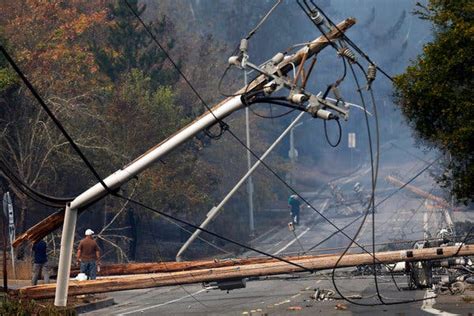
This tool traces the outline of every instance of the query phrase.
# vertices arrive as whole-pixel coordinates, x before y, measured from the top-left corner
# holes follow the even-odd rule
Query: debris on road
[[[302,307],[300,306],[292,306],[288,307],[288,310],[294,311],[298,311],[302,310]]]
[[[335,292],[332,290],[328,289],[324,289],[316,288],[314,294],[311,295],[311,298],[315,300],[322,301],[329,300],[333,300],[334,298]]]
[[[347,310],[347,305],[340,303],[339,303],[335,305],[335,309],[338,310]]]

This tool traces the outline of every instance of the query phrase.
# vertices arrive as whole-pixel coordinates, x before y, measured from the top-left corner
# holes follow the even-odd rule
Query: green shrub
[[[0,315],[23,316],[28,316],[32,315],[45,316],[76,315],[75,310],[71,309],[67,309],[59,308],[55,306],[50,302],[41,303],[33,300],[17,299],[6,297],[0,298]]]

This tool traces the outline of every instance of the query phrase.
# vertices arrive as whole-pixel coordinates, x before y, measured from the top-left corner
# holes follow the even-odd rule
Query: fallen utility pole
[[[161,158],[182,143],[204,129],[215,124],[232,113],[244,107],[240,100],[240,96],[227,98],[212,108],[212,113],[207,111],[199,117],[179,131],[169,137],[126,166],[103,180],[111,190],[117,189],[135,175],[147,168],[148,164],[152,163]],[[16,247],[23,242],[39,240],[60,227],[64,220],[65,214],[65,210],[61,210],[49,216],[36,224],[16,238],[13,244]],[[328,43],[324,36],[320,36],[305,48],[300,50],[290,57],[280,63],[277,71],[283,75],[292,70],[294,66],[298,65],[303,61],[303,57],[307,55],[306,59],[316,54],[328,45]],[[72,203],[76,213],[81,213],[88,206],[107,194],[107,190],[99,183],[78,196]],[[268,82],[268,78],[264,75],[260,75],[247,86],[236,92],[235,95],[239,95],[261,89]],[[336,26],[343,32],[355,24],[356,20],[352,18],[348,18]],[[342,34],[337,29],[333,29],[325,35],[332,40],[339,38]]]
[[[392,176],[387,176],[386,178],[388,182],[401,187],[403,186],[407,189],[416,194],[426,199],[432,200],[432,201],[436,202],[438,206],[442,207],[442,211],[445,219],[446,225],[446,229],[455,236],[454,226],[455,227],[451,217],[450,210],[454,210],[452,205],[451,205],[444,199],[436,196],[418,188],[412,185],[404,183],[396,178]],[[424,228],[425,234],[427,234],[427,222]],[[426,223],[427,219],[427,211],[424,216]]]
[[[218,268],[144,275],[135,275],[131,277],[107,278],[90,281],[71,281],[69,289],[69,295],[77,295],[146,288],[184,284],[219,281],[225,280],[300,272],[304,269],[279,261],[274,262],[259,263]],[[403,261],[410,262],[417,261],[442,259],[456,256],[467,256],[474,255],[474,244],[461,246],[455,246],[380,252],[375,254],[376,260],[385,264]],[[314,271],[319,270],[332,269],[340,258],[338,254],[293,258],[292,261]],[[46,284],[42,285],[25,287],[11,292],[17,296],[32,299],[44,299],[53,297],[56,290],[56,284]],[[350,267],[373,263],[373,258],[371,254],[364,253],[360,254],[346,254],[338,264],[337,268]]]
[[[138,274],[163,273],[170,272],[198,270],[201,269],[210,269],[229,266],[235,266],[259,263],[277,262],[279,260],[268,257],[250,257],[248,258],[236,258],[216,259],[189,261],[155,262],[112,264],[101,265],[101,269],[97,273],[98,276],[112,276]],[[317,255],[314,252],[321,253],[317,257],[333,255],[334,251],[338,251],[346,249],[346,247],[332,247],[330,248],[320,248],[313,250],[313,255],[306,255],[300,252],[284,252],[287,254],[286,259],[292,261],[298,259],[313,258]],[[377,243],[374,246],[381,246],[399,244],[412,244],[420,240],[418,239],[414,240],[405,240]],[[71,269],[70,277],[76,277],[81,270],[77,267]],[[440,238],[428,238],[427,241],[436,241]],[[361,245],[365,248],[371,247],[372,244]],[[358,249],[359,246],[354,245],[350,248]],[[57,276],[53,271],[51,275],[53,277]],[[333,253],[326,253],[330,251]]]
[[[70,203],[66,207],[64,215],[63,229],[61,237],[61,243],[56,293],[54,305],[59,306],[66,306],[74,236],[78,211],[106,196],[111,191],[117,190],[125,183],[148,168],[154,163],[198,133],[219,122],[234,112],[245,107],[240,96],[263,88],[270,78],[276,79],[275,74],[282,76],[289,72],[294,66],[302,63],[308,58],[316,54],[329,44],[328,40],[339,38],[345,30],[355,24],[355,19],[347,19],[326,34],[313,41],[306,46],[287,58],[284,58],[274,65],[274,73],[265,73],[256,78],[253,82],[236,93],[234,97],[227,98],[192,122],[145,153],[123,168],[117,171],[78,196]],[[338,108],[322,100],[325,105],[333,109]],[[316,109],[302,108],[304,110],[321,110]],[[50,233],[43,230],[43,234]]]
[[[237,266],[260,263],[277,262],[277,259],[266,257],[251,257],[249,258],[233,258],[225,259],[205,260],[173,262],[158,262],[136,263],[118,264],[102,265],[100,271],[96,272],[98,276],[112,276],[132,274],[166,273],[168,272],[187,271],[205,269],[210,269],[233,266]],[[315,257],[313,256],[301,256],[293,255],[286,258],[290,260]],[[69,276],[74,277],[81,271],[77,268],[72,268]]]
[[[396,186],[402,187],[402,186],[412,192],[422,197],[430,200],[435,202],[440,206],[449,209],[453,208],[452,207],[445,199],[439,197],[418,188],[412,185],[408,184],[407,184],[392,176],[387,176],[386,179],[388,182]]]

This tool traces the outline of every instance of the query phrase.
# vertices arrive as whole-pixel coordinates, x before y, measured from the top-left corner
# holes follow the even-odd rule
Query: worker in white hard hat
[[[77,259],[80,264],[80,273],[85,273],[90,280],[95,280],[97,272],[97,266],[100,265],[100,250],[98,246],[96,241],[92,237],[95,232],[88,228],[85,232],[85,238],[80,241],[78,248],[77,255]]]

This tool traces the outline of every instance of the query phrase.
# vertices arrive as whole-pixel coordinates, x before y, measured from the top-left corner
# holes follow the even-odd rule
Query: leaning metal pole
[[[55,306],[67,306],[68,284],[76,219],[78,210],[98,200],[104,196],[111,190],[118,189],[122,185],[149,167],[155,162],[180,145],[208,127],[212,126],[232,113],[244,107],[240,98],[240,94],[261,89],[268,81],[266,76],[261,75],[249,85],[236,93],[237,97],[229,97],[180,130],[157,145],[122,169],[117,171],[103,180],[106,186],[98,183],[87,190],[74,199],[66,210],[64,217],[60,256],[60,264],[57,279],[57,287],[61,289],[56,291]],[[278,66],[277,72],[283,75],[290,71],[293,67],[304,61],[304,55],[308,58],[316,54],[328,45],[326,38],[335,39],[341,36],[343,32],[355,24],[355,19],[349,18],[337,25],[339,30],[333,29],[324,36],[321,36],[283,61]]]
[[[203,222],[199,227],[191,236],[180,249],[176,256],[176,261],[181,261],[181,257],[184,252],[197,237],[201,233],[201,229],[205,228],[217,215],[217,214],[227,202],[238,190],[246,180],[250,178],[253,173],[262,162],[266,158],[288,133],[301,118],[306,112],[301,112],[283,132],[273,143],[258,160],[229,192],[224,198],[217,206],[212,208],[207,215],[206,219]]]
[[[77,216],[77,209],[71,209],[70,205],[68,204],[65,211],[65,217],[61,239],[60,256],[58,266],[58,280],[55,295],[55,299],[54,304],[57,306],[66,306],[70,271],[73,249],[74,238]]]
[[[253,236],[255,231],[254,216],[254,210],[253,197],[254,189],[253,180],[251,176],[247,180],[247,185],[249,212],[249,225],[250,235]],[[245,109],[245,114],[246,136],[246,144],[247,148],[250,148],[250,141],[249,110],[247,106]],[[250,171],[252,162],[250,150],[247,150],[247,167]],[[247,70],[244,70],[244,86],[248,86],[248,75]]]
[[[223,118],[243,107],[240,97],[233,97],[219,107],[201,117],[174,135],[165,140],[159,145],[124,168],[117,171],[105,179],[104,182],[109,190],[113,190],[144,170],[153,163],[184,142],[206,128],[218,122],[218,120]],[[61,240],[61,246],[57,280],[57,287],[55,301],[55,306],[66,306],[67,302],[68,284],[69,279],[74,236],[77,214],[77,210],[84,205],[86,205],[106,195],[107,189],[98,183],[74,199],[66,209]]]

